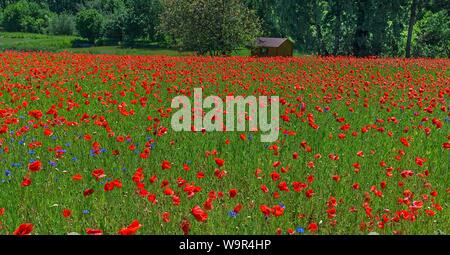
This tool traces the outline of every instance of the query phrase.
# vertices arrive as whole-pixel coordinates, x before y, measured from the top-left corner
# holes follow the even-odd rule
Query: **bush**
[[[86,9],[79,12],[76,17],[76,28],[81,37],[88,39],[90,43],[95,43],[96,39],[100,38],[102,30],[103,24],[103,17],[97,10],[93,9]]]
[[[72,16],[68,14],[59,14],[61,15],[56,15],[50,20],[48,28],[48,32],[51,34],[56,35],[73,35],[75,31],[75,24],[74,20]]]
[[[48,22],[52,13],[47,9],[34,2],[29,2],[25,0],[21,0],[13,4],[8,5],[4,10],[3,13],[2,25],[5,31],[14,32],[25,32],[42,33],[47,26],[48,26]]]

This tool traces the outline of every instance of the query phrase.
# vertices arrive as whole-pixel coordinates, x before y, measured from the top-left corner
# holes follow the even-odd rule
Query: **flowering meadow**
[[[237,234],[283,234],[306,235],[315,234],[429,234],[450,233],[450,60],[331,57],[301,57],[289,58],[126,56],[5,51],[0,57],[0,234]],[[178,95],[191,96],[194,88],[202,88],[204,96],[251,95],[280,96],[280,133],[277,142],[261,143],[259,132],[176,132],[171,129],[171,100]]]

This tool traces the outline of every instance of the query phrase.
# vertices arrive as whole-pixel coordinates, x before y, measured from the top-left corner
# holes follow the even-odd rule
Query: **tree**
[[[124,22],[124,41],[131,42],[139,38],[154,40],[158,40],[156,28],[159,22],[159,15],[161,14],[162,8],[161,4],[159,0],[125,0],[126,10],[126,14]]]
[[[102,30],[103,22],[103,17],[97,10],[93,9],[84,9],[77,14],[76,19],[76,27],[80,35],[81,36],[89,40],[89,42],[94,43],[96,39],[100,38]]]
[[[160,17],[161,22],[159,28],[160,33],[166,35],[166,38],[171,45],[183,50],[193,50],[200,54],[204,54],[208,53],[212,55],[229,54],[240,47],[251,43],[260,33],[260,22],[254,11],[252,11],[246,7],[238,0],[166,0],[163,5],[164,10]]]
[[[13,32],[31,32],[38,33],[43,32],[44,28],[46,28],[51,15],[48,9],[36,3],[27,1],[26,0],[22,0],[15,3],[9,5],[5,8],[3,12],[2,25],[6,31]]]
[[[412,36],[414,25],[416,21],[416,11],[420,0],[412,0],[411,8],[410,13],[409,23],[408,28],[407,40],[406,44],[405,57],[408,58],[412,55],[410,53],[411,49],[411,44]]]

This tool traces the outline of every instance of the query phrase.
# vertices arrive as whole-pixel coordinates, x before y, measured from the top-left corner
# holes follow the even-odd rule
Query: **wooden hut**
[[[258,56],[262,57],[269,56],[293,56],[294,42],[288,38],[274,38],[264,37],[260,37],[256,39],[256,40],[252,50],[252,56]]]

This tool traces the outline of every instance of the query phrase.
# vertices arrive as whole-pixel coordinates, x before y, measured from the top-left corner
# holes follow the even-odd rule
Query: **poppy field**
[[[450,60],[334,57],[298,57],[290,58],[127,56],[5,51],[0,54],[0,234],[124,234],[281,234],[285,235],[336,234],[450,234]],[[272,143],[261,143],[258,132],[174,132],[171,127],[171,100],[178,95],[191,96],[194,88],[203,88],[203,96],[252,95],[280,96],[280,128],[278,140]]]

